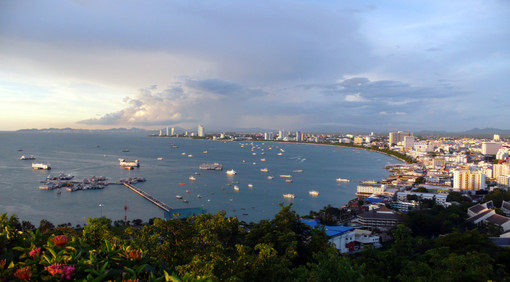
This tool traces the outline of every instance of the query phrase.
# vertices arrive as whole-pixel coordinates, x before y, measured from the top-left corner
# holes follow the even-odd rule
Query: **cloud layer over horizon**
[[[170,126],[193,128],[199,123],[217,131],[238,128],[338,129],[351,128],[382,130],[401,128],[406,130],[439,129],[449,130],[491,127],[507,128],[510,117],[510,18],[510,3],[506,1],[400,1],[388,3],[373,1],[294,1],[246,2],[132,1],[113,2],[93,1],[46,1],[24,2],[9,0],[0,3],[0,103],[8,106],[0,118],[5,129],[54,125],[98,127],[119,126],[141,126],[151,128]]]

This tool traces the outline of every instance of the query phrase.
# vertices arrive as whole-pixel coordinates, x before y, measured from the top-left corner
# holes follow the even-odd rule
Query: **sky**
[[[204,125],[206,132],[248,129],[275,130],[322,130],[332,132],[350,130],[387,131],[396,129],[407,131],[433,130],[460,131],[475,128],[510,128],[510,0],[349,1],[303,0],[281,1],[188,1],[79,0],[71,1],[45,0],[1,0],[0,8],[0,131],[33,128],[66,127],[92,129],[131,127],[154,129],[173,127],[196,130],[198,124]]]

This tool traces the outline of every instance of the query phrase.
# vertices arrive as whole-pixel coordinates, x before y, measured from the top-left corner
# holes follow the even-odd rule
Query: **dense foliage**
[[[322,229],[313,229],[301,223],[297,214],[288,206],[283,206],[272,220],[263,220],[257,223],[246,224],[234,218],[227,218],[224,213],[200,215],[183,220],[166,220],[156,219],[142,227],[123,226],[117,223],[113,225],[109,219],[103,218],[90,219],[82,229],[74,229],[66,226],[54,227],[45,220],[37,229],[27,222],[20,223],[16,216],[0,215],[0,280],[46,280],[51,281],[74,280],[99,281],[192,281],[346,281],[392,280],[396,281],[437,280],[459,281],[464,280],[507,280],[510,272],[510,251],[496,247],[486,236],[475,229],[462,231],[458,229],[463,218],[457,210],[433,210],[430,215],[432,221],[439,217],[449,218],[447,223],[435,224],[423,216],[411,215],[407,226],[401,225],[393,232],[394,242],[381,249],[368,249],[354,256],[343,256],[329,243],[326,235]],[[452,232],[444,236],[433,237],[444,232]],[[416,229],[417,225],[425,225],[423,229]],[[331,211],[330,206],[323,211]]]

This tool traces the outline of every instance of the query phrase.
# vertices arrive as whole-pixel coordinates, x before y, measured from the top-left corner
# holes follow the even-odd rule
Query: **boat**
[[[271,176],[267,176],[268,181],[269,180],[271,180],[275,177]]]
[[[164,159],[162,157],[158,157],[157,160],[162,161]]]
[[[178,185],[184,186],[186,184],[184,183],[178,183]]]
[[[290,178],[293,176],[289,175],[280,175],[281,178]]]
[[[265,162],[267,160],[265,158],[261,158],[260,160],[261,162]]]
[[[301,173],[304,171],[300,169],[296,170],[293,170],[293,172],[297,173]]]
[[[294,199],[295,197],[295,195],[293,194],[283,194],[283,197],[289,199]]]
[[[51,167],[49,163],[32,163],[32,168],[35,170],[51,170]]]
[[[202,152],[205,154],[207,154],[209,152],[206,150]]]
[[[248,184],[249,189],[250,188],[253,188],[253,184],[249,183],[251,184]]]
[[[350,182],[350,180],[348,179],[341,178],[337,178],[336,181],[339,182]]]
[[[234,185],[234,189],[235,191],[239,191],[239,187],[236,185]]]
[[[28,155],[30,156],[22,155],[20,158],[20,160],[34,160],[36,159],[34,155]]]
[[[53,182],[48,182],[46,183],[40,184],[39,187],[40,190],[52,190],[56,188],[55,184],[51,183]]]
[[[200,163],[199,169],[204,170],[215,170],[219,171],[223,170],[223,166],[221,164],[217,163],[210,164],[206,163],[202,163],[201,165]]]
[[[197,198],[201,198],[203,197],[199,194],[198,193]]]
[[[283,154],[280,152],[278,153],[276,154],[280,156]]]
[[[190,176],[189,179],[190,181],[194,181],[197,179],[193,176]]]
[[[233,169],[229,170],[227,170],[226,173],[228,175],[234,175],[238,173]]]
[[[186,190],[185,193],[189,194],[191,192],[188,190]]]
[[[319,194],[319,192],[315,190],[311,190],[310,192],[309,190],[309,194],[314,197],[317,197]]]
[[[191,158],[192,156],[192,154],[188,154],[189,155],[187,157]]]
[[[265,173],[269,172],[269,169],[267,168],[261,168],[260,170],[261,172],[265,172]]]
[[[184,196],[178,195],[176,195],[176,199],[182,199],[183,197]]]
[[[291,179],[286,179],[285,182],[288,183],[293,183],[293,180]]]
[[[185,200],[187,199],[183,200],[183,203],[189,203],[189,200]]]
[[[139,167],[140,165],[140,164],[139,160],[131,161],[126,161],[125,159],[119,158],[119,163],[121,167]]]
[[[127,149],[123,149],[122,152],[129,152],[129,150]]]

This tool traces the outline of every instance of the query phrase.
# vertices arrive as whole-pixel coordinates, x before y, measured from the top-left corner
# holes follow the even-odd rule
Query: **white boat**
[[[180,195],[176,195],[177,200],[178,199],[182,199],[184,197]]]
[[[269,169],[267,168],[261,168],[260,170],[261,172],[265,172],[265,173],[269,172]]]
[[[162,157],[158,157],[157,160],[162,161],[164,159]]]
[[[295,197],[295,195],[293,194],[283,194],[283,197],[289,199],[294,199]]]
[[[348,179],[341,178],[337,178],[336,181],[339,182],[350,182],[350,180]]]
[[[315,190],[311,190],[310,192],[309,190],[309,194],[314,197],[317,197],[319,194],[319,192]]]
[[[193,176],[190,176],[189,179],[190,181],[194,181],[197,179]]]
[[[199,166],[199,169],[204,170],[216,170],[218,171],[223,170],[223,166],[221,164],[217,163],[210,164],[206,163],[204,163]]]
[[[276,154],[280,156],[283,154],[280,152],[278,153]]]
[[[301,173],[304,171],[300,169],[296,170],[293,170],[293,172],[297,173]]]
[[[271,176],[268,176],[267,179],[269,180],[271,180],[275,177]]]
[[[34,155],[30,155],[28,156],[22,155],[20,158],[20,160],[34,160],[36,159]]]
[[[140,164],[139,160],[131,161],[127,161],[124,159],[119,158],[119,163],[121,167],[139,167],[140,165]]]
[[[35,170],[50,170],[51,168],[50,164],[48,163],[32,163],[32,168]]]
[[[248,186],[249,188],[253,188],[253,184],[248,184]]]
[[[293,176],[289,175],[280,175],[281,178],[290,178]]]
[[[239,187],[236,185],[234,185],[234,189],[235,191],[239,191]]]
[[[228,175],[234,175],[238,173],[233,169],[229,170],[227,170],[226,173]]]
[[[267,160],[265,158],[261,158],[260,160],[261,162],[265,162]]]

